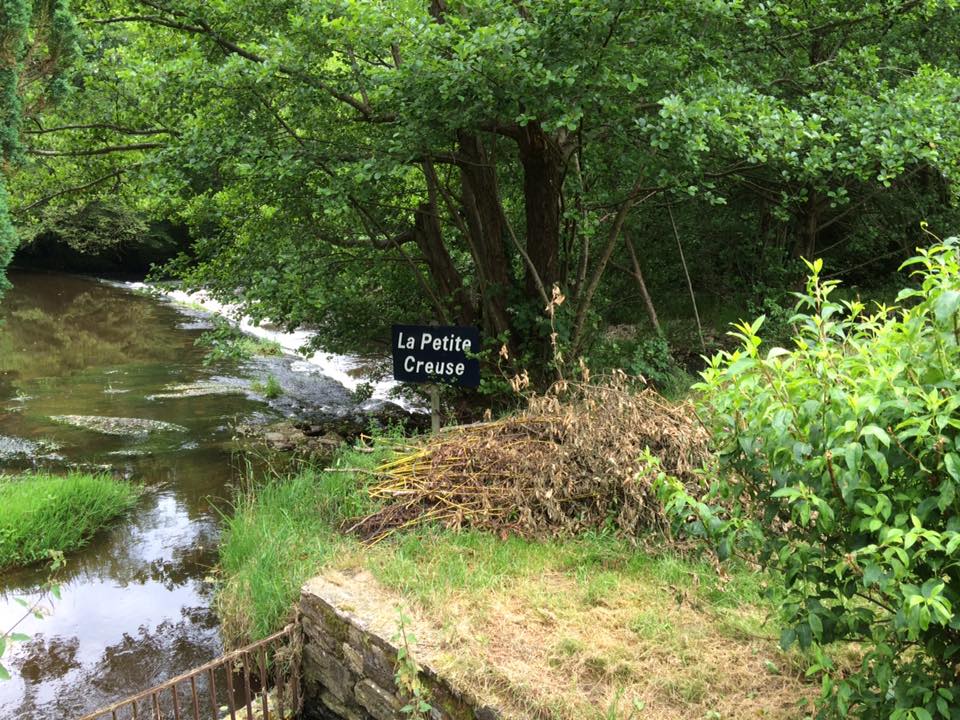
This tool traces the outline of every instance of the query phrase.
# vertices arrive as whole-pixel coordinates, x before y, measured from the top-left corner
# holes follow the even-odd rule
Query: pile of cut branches
[[[504,419],[448,429],[378,468],[370,495],[383,503],[379,510],[353,524],[349,529],[369,541],[378,541],[394,531],[434,520],[454,529],[467,526],[531,536],[568,535],[613,522],[620,531],[632,535],[642,530],[668,526],[652,486],[658,472],[663,471],[679,479],[694,490],[698,483],[696,472],[709,458],[706,433],[689,405],[670,403],[650,389],[635,391],[621,374],[598,383],[568,387],[562,398],[552,395],[533,397],[524,412]],[[643,460],[646,449],[660,460],[660,469]]]

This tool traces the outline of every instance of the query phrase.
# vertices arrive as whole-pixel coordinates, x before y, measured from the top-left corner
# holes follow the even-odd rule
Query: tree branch
[[[22,130],[23,134],[40,135],[64,131],[99,129],[115,131],[122,134],[144,136],[162,134],[176,136],[180,135],[179,131],[162,128],[150,128],[142,129],[126,127],[110,123],[92,123],[88,124],[69,125],[45,128],[41,126],[39,129],[28,129]]]
[[[683,250],[681,241],[672,211],[672,206],[668,203],[667,208],[670,221],[674,236],[677,243],[680,257],[688,287],[702,349],[706,353],[706,346],[703,334],[702,327],[695,295],[691,279]]]
[[[648,291],[632,238],[625,233],[624,238],[631,260],[633,268],[633,276],[637,283],[640,291],[650,319],[658,336],[664,337],[652,299]]]
[[[146,142],[123,145],[108,146],[86,150],[74,150],[62,151],[39,148],[27,148],[26,152],[32,155],[48,157],[79,157],[103,155],[114,153],[138,151],[164,147],[164,143],[154,142]]]
[[[96,24],[109,24],[133,22],[153,24],[189,33],[208,37],[229,54],[234,54],[258,64],[266,64],[268,58],[248,50],[237,43],[223,36],[205,20],[201,18],[193,20],[193,24],[176,20],[172,20],[159,15],[128,15],[92,21]],[[279,64],[278,69],[284,74],[294,77],[311,86],[326,92],[336,99],[348,105],[359,112],[366,120],[387,122],[393,119],[388,117],[375,117],[372,108],[362,100],[334,88],[317,78],[289,65]],[[154,7],[151,3],[142,1],[146,5]],[[182,17],[184,13],[174,13]]]
[[[64,195],[82,192],[113,178],[118,178],[125,172],[136,168],[140,164],[136,164],[125,168],[118,168],[106,175],[102,176],[83,185],[71,187],[49,194],[25,206],[13,209],[11,214],[22,214],[41,206],[45,205],[54,199]]]
[[[848,28],[874,19],[888,19],[893,15],[907,12],[920,4],[921,0],[909,0],[890,10],[876,13],[867,13],[851,18],[846,18],[827,22],[815,27],[799,30],[773,38],[777,41],[789,40],[809,34],[816,35],[842,27]]]
[[[653,190],[640,197],[643,190],[638,182],[617,212],[608,234],[607,243],[587,287],[580,299],[575,318],[571,345],[573,349],[573,356],[577,355],[582,345],[583,335],[587,314],[593,298],[614,249],[624,223],[629,213],[638,202],[644,202],[659,191]]]

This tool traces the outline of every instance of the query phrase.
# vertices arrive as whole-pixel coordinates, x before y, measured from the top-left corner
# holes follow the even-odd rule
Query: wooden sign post
[[[430,384],[432,427],[434,433],[440,430],[440,407],[439,384],[449,384],[465,387],[477,387],[480,383],[479,360],[475,357],[480,348],[480,336],[478,328],[463,326],[428,326],[394,325],[392,329],[392,342],[393,376],[396,381]]]
[[[438,385],[434,384],[430,386],[431,408],[431,427],[434,434],[438,433],[441,427],[440,404],[440,389]]]

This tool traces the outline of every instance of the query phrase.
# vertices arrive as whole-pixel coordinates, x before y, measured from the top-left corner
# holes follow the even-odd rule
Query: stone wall
[[[304,716],[305,720],[406,720],[410,717],[399,710],[405,705],[394,681],[397,650],[393,640],[399,630],[399,617],[396,599],[383,592],[369,573],[358,572],[353,574],[331,573],[310,581],[302,590],[300,607],[304,636],[303,658]],[[430,692],[431,720],[499,720],[500,714],[495,710],[455,689],[452,684],[429,667],[429,660],[436,649],[430,625],[412,616],[407,631],[416,636],[414,654],[422,670],[421,679]]]

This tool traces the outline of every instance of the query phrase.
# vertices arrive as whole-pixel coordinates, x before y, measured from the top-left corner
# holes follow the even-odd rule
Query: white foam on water
[[[315,333],[309,330],[299,329],[289,332],[273,329],[256,324],[250,317],[243,315],[240,306],[235,304],[224,304],[211,297],[206,291],[188,292],[181,290],[166,290],[141,282],[116,282],[111,284],[132,290],[149,291],[175,304],[198,308],[228,320],[244,333],[279,344],[286,354],[299,355],[299,350],[314,338]],[[391,401],[407,409],[416,409],[405,399],[390,396],[391,391],[400,386],[397,381],[390,379],[373,380],[353,371],[367,364],[364,360],[356,356],[317,351],[312,355],[295,361],[290,365],[293,372],[318,373],[335,380],[352,392],[362,384],[368,382],[373,386],[373,398]]]

